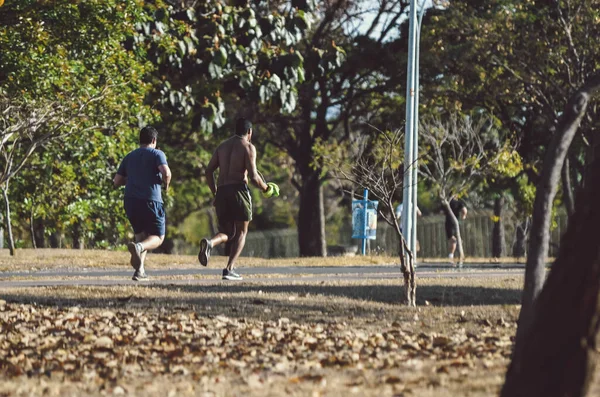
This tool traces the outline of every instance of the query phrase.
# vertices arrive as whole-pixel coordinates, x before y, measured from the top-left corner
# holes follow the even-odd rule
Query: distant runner
[[[158,133],[156,129],[148,125],[141,129],[139,136],[140,146],[125,156],[121,163],[113,182],[115,187],[125,185],[124,206],[128,218],[133,228],[135,236],[135,242],[128,243],[128,249],[131,254],[130,263],[135,270],[132,280],[137,281],[143,281],[149,279],[144,268],[144,263],[147,251],[157,248],[162,244],[165,234],[165,214],[161,192],[161,182],[167,191],[171,180],[171,172],[165,154],[156,148]]]
[[[250,192],[247,185],[248,179],[263,192],[264,197],[279,197],[279,187],[273,183],[265,183],[258,171],[256,165],[256,150],[251,141],[253,132],[251,122],[243,118],[239,118],[236,123],[236,134],[221,143],[215,151],[207,167],[206,174],[208,185],[214,196],[214,203],[219,223],[219,232],[211,239],[203,238],[200,243],[200,250],[197,258],[203,266],[207,266],[212,249],[220,244],[230,242],[229,260],[222,274],[223,280],[242,280],[241,276],[234,271],[234,264],[241,253],[245,244],[249,223],[252,219],[252,202]],[[214,173],[219,168],[218,189],[215,184]]]

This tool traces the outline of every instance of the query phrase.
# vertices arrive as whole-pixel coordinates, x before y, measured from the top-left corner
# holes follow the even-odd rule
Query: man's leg
[[[248,229],[249,221],[235,221],[235,234],[231,246],[231,250],[228,263],[226,267],[226,271],[232,271],[234,267],[235,262],[241,253],[244,247],[247,233]]]
[[[128,243],[128,249],[131,254],[131,264],[136,270],[132,279],[138,281],[147,279],[144,269],[144,263],[146,256],[148,250],[152,250],[157,248],[163,243],[165,235],[165,214],[162,203],[151,201],[135,200],[133,201],[126,201],[126,211],[130,219],[136,219],[131,225],[139,231],[135,235],[135,242]]]
[[[136,243],[140,243],[145,240],[148,236],[147,233],[143,232],[141,233],[135,234],[135,241]],[[141,263],[140,268],[143,268],[146,256],[147,251],[143,250],[140,255],[140,259]]]
[[[207,266],[211,254],[212,248],[224,243],[226,244],[231,241],[234,236],[235,232],[235,226],[234,222],[230,221],[223,221],[219,223],[219,232],[214,236],[210,239],[204,238],[200,241],[200,249],[198,255],[198,260],[203,266]]]
[[[145,258],[146,251],[155,249],[159,247],[163,243],[165,235],[157,236],[159,235],[149,235],[146,233],[141,233],[140,235],[136,235],[136,242],[140,243],[142,248],[142,252]],[[138,236],[140,236],[140,240],[138,240]]]
[[[133,277],[134,280],[139,280],[148,279],[145,275],[144,265],[147,251],[157,248],[161,245],[164,240],[164,235],[151,235],[145,232],[135,234],[135,243],[131,243],[127,246],[132,255],[131,262],[136,271]]]
[[[232,221],[227,221],[220,224],[219,232],[209,240],[212,247],[214,247],[227,242],[234,237],[235,231],[235,223]]]

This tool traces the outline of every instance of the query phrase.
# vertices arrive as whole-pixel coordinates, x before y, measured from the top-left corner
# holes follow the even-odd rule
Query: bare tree
[[[410,306],[416,306],[416,291],[415,268],[413,255],[406,242],[394,210],[394,199],[402,194],[404,173],[402,148],[404,135],[401,130],[393,131],[379,132],[371,138],[363,136],[346,148],[349,151],[354,151],[353,160],[345,163],[340,162],[338,156],[317,156],[319,160],[324,160],[333,175],[340,180],[351,182],[353,186],[368,189],[370,193],[379,200],[378,212],[386,222],[392,226],[398,238],[398,254],[404,279],[406,303]]]
[[[450,207],[451,201],[464,195],[477,184],[493,174],[512,174],[520,170],[520,159],[516,153],[512,143],[507,140],[501,141],[498,131],[494,129],[492,120],[486,116],[470,117],[453,113],[445,121],[440,117],[432,117],[424,119],[421,123],[419,131],[422,144],[419,165],[419,173],[434,186],[442,205],[454,224],[457,232],[459,263],[464,261],[464,253],[458,220]]]

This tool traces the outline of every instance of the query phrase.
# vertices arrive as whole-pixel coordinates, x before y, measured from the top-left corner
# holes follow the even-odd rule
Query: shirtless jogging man
[[[252,219],[252,202],[250,192],[247,185],[248,180],[261,190],[265,197],[279,196],[279,187],[273,183],[265,183],[258,171],[256,165],[256,148],[251,144],[252,132],[252,122],[240,117],[236,122],[236,133],[230,138],[221,143],[215,151],[206,169],[207,182],[214,197],[214,203],[219,223],[219,232],[211,239],[203,238],[200,243],[200,250],[197,258],[203,266],[207,266],[212,248],[223,243],[230,243],[229,259],[227,265],[222,274],[222,278],[226,280],[242,280],[241,276],[234,271],[234,264],[244,248],[249,223]],[[215,184],[214,173],[218,167],[219,171],[217,186]]]
[[[131,255],[130,263],[135,270],[132,280],[137,281],[143,281],[148,279],[144,269],[144,262],[147,251],[157,248],[163,243],[165,232],[165,214],[161,192],[161,183],[164,183],[165,190],[168,190],[171,178],[171,172],[164,153],[156,148],[158,133],[156,129],[149,125],[141,129],[139,136],[139,147],[125,156],[121,163],[113,181],[115,187],[125,185],[124,206],[126,214],[133,228],[135,236],[135,242],[128,243],[128,248]]]

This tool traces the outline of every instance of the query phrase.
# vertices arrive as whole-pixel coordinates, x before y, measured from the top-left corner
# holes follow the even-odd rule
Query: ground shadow
[[[55,294],[49,295],[47,288],[37,294],[28,289],[27,294],[17,292],[1,294],[2,298],[10,302],[33,303],[48,305],[95,307],[99,308],[136,302],[150,307],[159,308],[165,306],[190,305],[210,305],[213,300],[222,301],[229,300],[237,304],[250,302],[253,298],[235,296],[240,294],[262,292],[259,301],[279,301],[293,306],[293,300],[277,298],[273,294],[289,294],[300,300],[304,297],[311,296],[323,297],[326,301],[327,297],[339,297],[354,300],[358,303],[371,302],[395,305],[403,305],[403,287],[391,285],[350,285],[346,286],[281,284],[274,285],[254,284],[250,283],[240,284],[223,284],[209,285],[146,285],[137,287],[177,293],[175,297],[147,298],[137,297],[136,294],[111,298],[84,298],[63,296],[58,288]],[[519,304],[521,299],[521,289],[492,288],[468,286],[451,286],[429,285],[417,287],[417,305],[429,304],[435,306],[449,307],[453,306],[506,305]],[[203,296],[194,296],[200,292]]]

